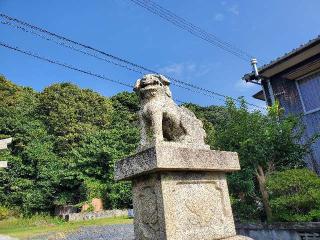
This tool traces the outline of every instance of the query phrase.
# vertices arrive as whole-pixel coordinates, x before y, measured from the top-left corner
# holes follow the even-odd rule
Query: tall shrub
[[[299,222],[316,221],[320,221],[320,178],[313,172],[307,169],[293,169],[280,172],[276,172],[269,176],[267,182],[267,187],[270,194],[270,205],[273,211],[274,220],[279,221]]]

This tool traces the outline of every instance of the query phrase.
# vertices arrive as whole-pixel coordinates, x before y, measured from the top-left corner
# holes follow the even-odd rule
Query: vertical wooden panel
[[[306,130],[304,138],[302,142],[314,135],[316,133],[320,131],[320,111],[315,112],[310,114],[304,115],[304,111],[297,87],[295,81],[285,79],[280,76],[277,76],[273,78],[272,77],[271,82],[272,88],[276,99],[280,102],[281,107],[285,108],[285,115],[291,115],[289,114],[298,115],[303,115],[302,120],[306,127]],[[320,174],[320,141],[317,141],[312,147],[312,155],[306,157],[306,161],[308,166],[319,174]]]

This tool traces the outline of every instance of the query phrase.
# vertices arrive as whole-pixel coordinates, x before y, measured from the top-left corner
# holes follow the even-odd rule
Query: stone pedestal
[[[131,180],[133,184],[133,205],[135,213],[134,226],[136,240],[205,240],[222,239],[237,240],[249,238],[236,235],[226,179],[225,172],[235,171],[240,169],[237,153],[230,152],[214,151],[207,149],[196,149],[177,144],[160,144],[117,162],[115,169],[115,180]]]

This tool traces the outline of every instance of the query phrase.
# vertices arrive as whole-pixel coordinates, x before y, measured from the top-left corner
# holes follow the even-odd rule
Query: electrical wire
[[[19,52],[24,54],[50,63],[53,64],[61,66],[75,71],[89,75],[102,79],[112,82],[131,88],[133,88],[133,85],[132,85],[116,80],[106,77],[103,75],[94,73],[88,70],[84,70],[69,64],[60,62],[59,61],[50,59],[46,57],[44,57],[30,51],[24,50],[21,49],[17,47],[11,46],[5,43],[0,41],[0,46]]]
[[[211,44],[224,50],[247,62],[254,58],[251,54],[235,46],[228,42],[222,40],[218,37],[206,31],[186,20],[186,19],[179,16],[173,12],[169,10],[150,0],[129,0],[132,2],[144,8],[150,12],[158,16],[180,28],[191,33],[191,34],[204,40]]]
[[[248,59],[243,57],[242,55],[225,47],[225,46],[220,43],[210,41],[207,36],[202,36],[204,35],[197,33],[199,32],[194,31],[192,27],[190,28],[187,27],[180,22],[173,18],[167,16],[167,15],[160,11],[160,12],[153,8],[148,5],[143,4],[141,1],[131,0],[129,0],[144,8],[154,14],[159,16],[164,19],[178,27],[184,30],[185,30],[191,34],[202,39],[206,41],[212,45],[216,47],[218,47],[240,58],[241,60],[248,61]]]
[[[159,74],[158,72],[140,65],[131,62],[127,60],[113,55],[84,44],[75,41],[41,28],[34,26],[30,24],[4,14],[0,13],[0,17],[4,18],[8,21],[1,21],[1,23],[18,29],[32,34],[36,36],[55,43],[59,45],[96,58],[126,69],[132,71],[142,74],[147,73],[145,72]],[[227,99],[231,99],[237,102],[241,100],[233,98],[229,96],[218,93],[214,91],[203,88],[196,85],[185,82],[177,79],[171,76],[165,75],[165,76],[176,83],[172,83],[172,84],[184,89],[215,98],[213,95],[225,98],[224,99],[218,98],[216,99],[223,101]],[[88,50],[95,52],[112,59],[113,60],[106,59],[105,57],[101,57],[95,54],[85,51],[64,42],[72,43],[71,44],[82,47]],[[249,105],[258,108],[263,109],[259,106],[251,103],[246,103]],[[38,31],[51,36],[49,37],[42,35],[34,31]],[[11,23],[13,22],[18,23],[24,27]],[[59,39],[60,42],[52,38],[53,37]],[[26,27],[33,30],[27,30]],[[130,67],[126,66],[130,64]],[[114,61],[119,61],[120,63]]]
[[[1,24],[5,24],[9,26],[13,27],[24,32],[29,33],[48,41],[51,41],[57,44],[70,49],[81,53],[86,55],[94,57],[100,60],[102,60],[115,65],[119,67],[126,68],[126,69],[140,74],[144,74],[143,72],[131,67],[128,67],[128,65],[121,64],[112,60],[106,59],[108,58],[98,56],[97,54],[93,54],[86,51],[81,50],[81,49],[65,43],[66,42],[60,42],[55,40],[54,38],[43,35],[31,30],[27,30],[26,28],[22,27],[7,21],[0,21]]]
[[[65,63],[63,63],[57,60],[50,59],[46,57],[40,56],[39,54],[16,47],[8,45],[9,44],[0,41],[0,46],[4,47],[8,49],[13,50],[17,52],[22,53],[28,56],[34,57],[34,58],[54,64],[60,66],[82,73],[92,76],[111,82],[125,86],[132,89],[134,86],[123,82],[121,81],[112,79],[105,76],[101,74],[98,74],[88,70],[84,70],[75,66]],[[187,102],[174,98],[175,101],[182,104],[186,104]]]

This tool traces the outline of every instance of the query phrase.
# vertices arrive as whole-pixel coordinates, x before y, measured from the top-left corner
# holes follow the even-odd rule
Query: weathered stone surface
[[[1,139],[0,142],[0,150],[7,149],[7,145],[11,143],[12,142],[12,138],[8,138],[6,139]],[[6,168],[8,167],[7,162],[8,161],[0,161],[0,169],[2,168]]]
[[[237,153],[233,152],[217,151],[205,149],[199,149],[187,148],[184,144],[165,143],[161,143],[125,159],[118,161],[115,168],[115,179],[118,180],[130,179],[138,175],[158,171],[202,171],[219,171],[228,172],[240,170],[240,167]]]
[[[168,141],[191,145],[195,148],[202,148],[209,149],[209,146],[205,144],[204,140],[206,135],[201,121],[197,119],[193,112],[192,112],[186,108],[177,106],[173,100],[171,92],[169,88],[170,82],[168,79],[161,75],[153,74],[147,74],[137,81],[134,89],[139,96],[140,100],[141,108],[139,112],[139,116],[141,127],[141,141],[139,150],[142,150],[161,142]]]
[[[7,168],[7,161],[0,161],[0,168]]]
[[[139,177],[133,180],[133,198],[134,218],[134,222],[135,236],[137,240],[145,240],[150,239],[154,240],[161,239],[166,239],[165,232],[165,225],[163,202],[161,186],[161,181],[158,174],[150,174],[150,175]]]
[[[0,150],[3,149],[7,149],[7,145],[11,143],[12,142],[12,138],[9,138],[5,139],[1,139],[0,142]]]
[[[174,173],[165,173],[161,175],[161,180],[164,209],[166,234],[168,239],[184,240],[189,239],[199,240],[206,239],[218,239],[236,235],[230,203],[225,175],[224,173],[192,172],[176,172]]]
[[[134,226],[136,239],[151,240],[198,240],[229,239],[228,237],[235,237],[236,233],[233,218],[229,197],[225,174],[216,172],[164,172],[154,173],[138,177],[133,180],[133,201],[135,212]],[[251,239],[246,237],[237,236],[237,238],[231,238],[229,240]]]
[[[91,212],[73,213],[69,213],[67,217],[65,218],[69,221],[78,221],[92,219],[106,218],[113,217],[120,217],[124,216],[127,217],[128,215],[128,210],[112,209],[114,210],[105,210],[97,212]]]

